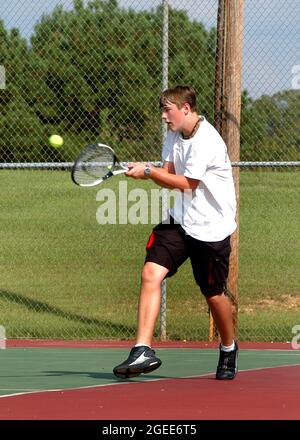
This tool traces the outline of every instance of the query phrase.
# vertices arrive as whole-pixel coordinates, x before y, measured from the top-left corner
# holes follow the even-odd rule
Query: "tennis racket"
[[[112,148],[104,144],[98,143],[87,145],[77,158],[72,168],[71,176],[74,183],[82,187],[92,187],[101,183],[111,177],[118,174],[125,173],[128,169],[119,162]]]

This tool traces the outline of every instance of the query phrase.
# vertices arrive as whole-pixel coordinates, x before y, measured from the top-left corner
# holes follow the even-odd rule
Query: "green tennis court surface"
[[[0,395],[4,396],[19,393],[25,393],[43,390],[55,390],[96,386],[120,383],[125,381],[115,378],[112,372],[113,367],[125,359],[128,354],[128,349],[83,349],[29,348],[10,348],[0,351]],[[170,378],[188,377],[214,373],[218,358],[218,349],[168,349],[162,348],[155,351],[163,363],[161,368],[150,374],[131,379],[130,382],[155,380]],[[295,350],[241,350],[239,358],[239,371],[280,366],[300,365],[300,352]]]

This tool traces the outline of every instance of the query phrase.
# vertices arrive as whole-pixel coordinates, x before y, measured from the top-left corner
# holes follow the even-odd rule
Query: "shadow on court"
[[[50,377],[54,377],[73,376],[71,375],[79,376],[83,376],[94,379],[99,380],[109,380],[113,382],[132,382],[133,379],[137,380],[135,379],[137,378],[127,379],[122,379],[118,378],[112,373],[104,373],[85,371],[46,371],[42,373]],[[148,374],[145,376],[149,379],[164,379],[168,378],[168,376],[158,375],[152,375]]]

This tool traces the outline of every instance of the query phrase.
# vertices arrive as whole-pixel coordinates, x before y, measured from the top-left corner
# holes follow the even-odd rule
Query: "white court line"
[[[13,397],[23,395],[40,393],[57,392],[64,392],[97,388],[114,386],[119,385],[123,385],[136,384],[161,381],[166,381],[180,379],[188,379],[204,377],[210,376],[214,376],[215,372],[210,373],[205,373],[200,375],[196,375],[180,377],[170,377],[164,378],[150,379],[143,381],[132,382],[128,381],[124,382],[119,382],[104,384],[79,387],[72,388],[54,389],[45,390],[45,389],[26,392],[21,392],[10,394],[4,395],[0,395],[0,399],[3,398]],[[238,373],[266,370],[278,368],[291,367],[296,367],[294,366],[300,367],[300,364],[291,364],[287,365],[283,365],[267,367],[260,367],[251,369],[239,370]]]

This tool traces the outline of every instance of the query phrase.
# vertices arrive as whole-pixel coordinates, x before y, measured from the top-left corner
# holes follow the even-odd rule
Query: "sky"
[[[300,0],[244,0],[245,7],[244,18],[243,74],[243,86],[253,98],[257,98],[263,94],[273,94],[279,91],[298,87],[299,81],[295,81],[295,72],[299,72],[300,66]],[[66,10],[72,8],[73,0],[1,0],[0,9],[0,17],[8,30],[16,26],[25,38],[29,39],[34,30],[34,26],[39,20],[42,14],[49,14],[57,4],[62,4]],[[176,9],[186,10],[190,19],[200,21],[209,29],[216,24],[218,0],[168,0],[169,4]],[[154,9],[160,4],[162,0],[118,0],[120,7],[130,7],[135,10]]]

